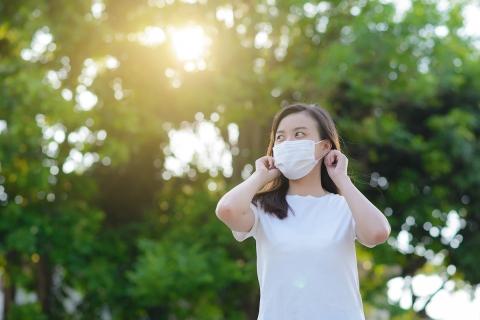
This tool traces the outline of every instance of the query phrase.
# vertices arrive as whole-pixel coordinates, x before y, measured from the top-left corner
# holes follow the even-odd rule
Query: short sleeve
[[[253,203],[250,203],[250,207],[252,210],[254,214],[255,218],[254,224],[251,229],[250,231],[244,232],[239,231],[231,230],[235,239],[240,242],[241,242],[248,238],[252,236],[255,238],[258,227],[260,221],[258,209]]]
[[[350,222],[351,220],[352,229],[351,233],[353,238],[353,240],[356,240],[357,239],[356,228],[356,223],[350,208],[347,201],[345,200],[344,199],[345,205],[349,216]]]
[[[357,239],[356,230],[356,223],[354,218],[352,214],[351,217],[353,227],[353,231],[354,239]]]

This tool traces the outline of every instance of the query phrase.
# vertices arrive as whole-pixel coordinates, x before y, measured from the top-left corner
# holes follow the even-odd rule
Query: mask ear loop
[[[322,139],[314,143],[314,159],[315,157],[315,145],[325,140],[328,140],[326,139]],[[319,159],[315,159],[316,162],[317,160],[317,162],[321,160]]]

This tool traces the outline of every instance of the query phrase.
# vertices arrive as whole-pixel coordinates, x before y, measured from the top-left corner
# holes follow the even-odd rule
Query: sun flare
[[[196,61],[200,60],[204,58],[206,54],[206,50],[210,43],[210,39],[206,35],[202,27],[198,26],[189,26],[179,29],[175,29],[171,30],[172,44],[176,57],[180,60],[185,61]]]

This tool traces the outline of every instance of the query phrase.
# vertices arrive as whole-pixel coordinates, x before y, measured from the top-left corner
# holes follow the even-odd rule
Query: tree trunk
[[[36,264],[36,269],[37,285],[36,283],[37,291],[37,295],[43,311],[45,315],[50,316],[52,311],[51,309],[52,289],[52,280],[53,276],[51,267],[47,256],[44,254]]]
[[[10,275],[13,274],[13,268],[17,255],[15,252],[8,252],[5,257],[6,257],[6,265],[1,281],[1,285],[4,296],[3,301],[3,317],[2,319],[6,320],[7,316],[15,302],[16,287],[11,278]]]

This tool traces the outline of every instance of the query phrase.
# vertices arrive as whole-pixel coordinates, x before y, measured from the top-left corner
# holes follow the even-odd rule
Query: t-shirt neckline
[[[319,199],[324,198],[330,195],[335,194],[331,192],[326,194],[325,194],[321,196],[306,195],[290,194],[286,194],[286,197],[293,197],[304,198]]]

